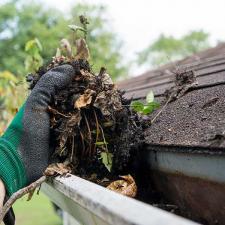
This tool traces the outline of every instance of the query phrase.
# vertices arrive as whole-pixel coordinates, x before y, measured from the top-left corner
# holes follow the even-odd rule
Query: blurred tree
[[[17,85],[19,81],[17,77],[13,74],[10,72],[5,70],[5,71],[0,72],[0,136],[6,128],[7,125],[14,116],[17,110],[21,105],[22,104],[27,93],[27,92],[23,90],[26,90],[27,88],[24,82],[23,84]]]
[[[0,2],[0,135],[7,126],[7,124],[13,117],[17,109],[22,103],[26,97],[27,93],[26,83],[24,79],[26,73],[35,69],[42,64],[42,57],[45,63],[49,62],[56,52],[56,50],[62,38],[68,38],[72,44],[75,40],[74,33],[68,28],[68,24],[74,24],[79,25],[78,17],[82,14],[87,16],[89,21],[87,40],[90,49],[91,57],[91,64],[95,72],[98,72],[101,66],[105,66],[114,79],[127,74],[127,67],[121,63],[121,42],[117,40],[113,32],[107,19],[106,9],[104,6],[80,4],[74,5],[69,13],[65,14],[55,9],[50,9],[41,4],[34,1],[18,0],[5,0],[4,3]],[[33,61],[37,62],[34,65]]]
[[[179,60],[187,56],[205,49],[210,47],[208,40],[209,36],[209,34],[201,30],[197,31],[192,31],[178,39],[171,36],[160,35],[158,39],[146,49],[139,53],[138,58],[138,64],[145,64],[158,65],[167,63],[168,61],[172,61]]]
[[[8,70],[16,74],[24,74],[25,72],[24,61],[27,55],[25,51],[24,52],[26,42],[37,37],[43,46],[43,50],[41,54],[46,64],[55,53],[56,49],[59,45],[59,41],[63,38],[73,39],[73,35],[67,25],[76,22],[79,15],[83,14],[87,16],[91,25],[88,26],[89,34],[87,38],[91,54],[91,63],[93,66],[94,71],[98,71],[101,66],[105,66],[114,79],[120,76],[127,74],[127,70],[125,65],[121,63],[121,43],[116,38],[106,18],[106,9],[104,6],[81,4],[77,4],[71,7],[71,13],[65,14],[55,9],[50,9],[45,7],[41,4],[33,1],[15,0],[8,0],[7,3],[0,5],[0,70]]]

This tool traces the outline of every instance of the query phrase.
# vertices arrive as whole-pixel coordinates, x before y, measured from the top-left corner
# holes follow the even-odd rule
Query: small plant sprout
[[[64,38],[60,41],[61,51],[65,52],[65,54],[70,60],[72,57],[72,48],[68,40]],[[61,55],[61,52],[60,53]]]
[[[60,48],[57,48],[55,56],[57,58],[61,57],[62,53],[61,55],[61,51]]]
[[[76,35],[77,31],[82,31],[84,34],[84,38],[86,41],[88,31],[87,30],[87,26],[89,23],[86,17],[82,15],[80,17],[79,15],[80,22],[82,26],[79,26],[74,24],[68,25],[68,26]]]
[[[85,29],[81,27],[76,25],[68,25],[68,26],[72,31],[77,32],[79,30],[85,32],[87,31],[85,30],[83,30]]]
[[[113,160],[113,154],[108,152],[101,152],[100,154],[100,158],[102,161],[102,162],[105,166],[110,173],[111,171]]]
[[[87,34],[88,34],[87,27],[87,26],[89,23],[86,17],[82,15],[78,18],[80,19],[81,26],[80,26],[73,24],[67,26],[73,31],[73,43],[75,43],[76,50],[76,54],[74,57],[75,60],[82,59],[88,60],[90,56],[88,46],[86,42]],[[80,31],[84,34],[82,36],[78,35],[79,30]],[[73,54],[70,55],[73,57]],[[72,53],[72,49],[71,47],[71,51]]]
[[[159,108],[160,104],[158,102],[154,101],[154,95],[153,91],[151,91],[147,94],[146,99],[146,104],[142,103],[144,102],[138,101],[133,101],[131,104],[131,108],[135,111],[145,115],[147,115],[151,113],[156,109]]]
[[[88,18],[83,15],[81,15],[79,16],[80,22],[81,23],[84,30],[84,37],[85,41],[87,39],[88,29],[87,31],[87,26],[89,23],[88,19],[86,19]]]

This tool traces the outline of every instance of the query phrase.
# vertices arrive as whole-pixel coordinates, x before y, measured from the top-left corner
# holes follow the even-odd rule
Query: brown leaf
[[[77,125],[79,126],[81,118],[80,112],[76,112],[78,113],[73,114],[69,120],[67,121],[67,125],[65,126],[73,128],[74,127]]]
[[[130,197],[135,197],[137,193],[137,187],[135,181],[131,175],[127,175],[125,176],[119,176],[123,179],[112,182],[111,184],[107,186],[107,189],[114,191],[127,196]]]
[[[60,163],[52,163],[54,164],[50,164],[47,168],[44,173],[44,175],[49,176],[55,176],[60,175],[62,176],[72,172],[72,170],[68,164]]]
[[[32,198],[35,191],[35,190],[36,189],[32,190],[29,192],[28,193],[27,201],[30,201]]]
[[[95,94],[95,91],[91,90],[92,89],[87,89],[84,94],[79,97],[76,101],[74,105],[74,108],[78,108],[79,109],[86,106],[90,104],[92,100],[92,95]]]
[[[109,74],[107,73],[103,73],[101,77],[102,82],[106,89],[107,88],[108,88],[114,85],[114,84]]]
[[[81,59],[83,59],[88,60],[89,58],[89,51],[88,46],[86,42],[83,38],[79,38],[81,39],[76,40],[76,43],[77,53],[75,57],[76,60]]]
[[[64,50],[66,52],[66,56],[70,58],[72,57],[72,49],[70,44],[68,40],[64,38],[60,41],[61,49]]]
[[[119,94],[116,90],[112,89],[114,90],[103,91],[98,94],[95,100],[94,105],[97,108],[99,108],[104,116],[110,116],[112,111],[119,111],[123,108],[122,107],[120,96]]]
[[[80,70],[80,72],[82,76],[82,78],[85,78],[83,79],[88,80],[89,84],[89,88],[92,89],[96,89],[96,75],[86,70],[82,70],[84,69]]]
[[[108,104],[108,100],[104,91],[103,91],[99,93],[96,98],[94,104],[95,107],[101,110],[102,114],[105,116],[110,116],[111,114],[109,109],[110,105]]]

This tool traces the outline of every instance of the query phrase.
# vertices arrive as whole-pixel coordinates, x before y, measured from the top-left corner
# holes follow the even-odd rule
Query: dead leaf
[[[81,116],[79,110],[77,113],[73,114],[69,120],[67,122],[67,127],[72,127],[72,128],[76,126],[77,124],[79,126],[81,120]]]
[[[34,189],[28,192],[27,202],[28,200],[29,202],[32,198],[35,191],[35,189]]]
[[[119,176],[124,179],[115,181],[108,185],[107,188],[108,189],[116,192],[127,196],[130,197],[135,197],[137,193],[137,187],[135,181],[131,175],[127,175],[125,176]]]
[[[103,91],[99,93],[96,98],[94,104],[95,107],[101,110],[101,113],[105,116],[110,116],[111,114],[110,110],[109,109],[110,105],[108,105],[108,100],[104,91]]]
[[[79,38],[81,39],[76,40],[76,45],[77,53],[75,57],[76,60],[81,59],[83,59],[88,60],[89,58],[89,51],[88,46],[86,42],[83,38]]]
[[[83,79],[88,80],[89,84],[89,89],[96,89],[96,75],[86,70],[82,70],[84,69],[80,70],[80,72],[82,76],[82,78],[85,78]]]
[[[79,109],[86,106],[90,104],[92,100],[92,95],[96,94],[94,93],[96,92],[90,89],[87,89],[84,94],[79,97],[76,101],[74,105],[74,109],[75,108]]]
[[[99,108],[104,116],[110,116],[112,111],[119,111],[123,108],[122,107],[120,96],[117,91],[113,89],[114,90],[103,91],[98,94],[95,100],[94,105],[97,108]]]
[[[122,105],[120,95],[119,96],[118,91],[114,89],[115,90],[112,90],[111,96],[111,100],[113,104],[112,103],[113,109],[116,111],[118,111],[122,110]]]
[[[54,164],[50,164],[44,172],[44,175],[49,176],[55,176],[60,175],[62,176],[68,174],[66,173],[71,173],[72,171],[71,167],[66,163],[52,163]]]
[[[109,74],[107,73],[103,73],[101,78],[102,82],[106,89],[107,88],[113,86],[114,84]]]
[[[63,51],[65,51],[67,57],[71,58],[72,56],[72,49],[70,44],[68,40],[64,38],[60,41],[61,49]]]
[[[89,80],[91,78],[95,77],[95,75],[86,70],[82,69],[81,68],[80,72],[82,75],[83,76],[87,78]]]

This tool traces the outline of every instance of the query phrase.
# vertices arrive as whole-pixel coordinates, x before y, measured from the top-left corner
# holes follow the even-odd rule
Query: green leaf
[[[151,106],[145,106],[142,112],[144,115],[147,115],[153,112],[154,108]]]
[[[98,141],[100,142],[96,142],[95,145],[99,146],[106,145],[109,143],[102,141]]]
[[[26,42],[25,47],[25,51],[28,51],[36,45],[34,43],[36,42],[33,40],[29,40],[31,41]]]
[[[134,111],[138,112],[142,112],[143,108],[144,108],[144,104],[142,102],[138,101],[134,101],[131,103],[131,107]]]
[[[146,102],[149,103],[153,102],[154,100],[154,95],[153,91],[151,91],[147,94],[146,98]]]
[[[42,49],[43,49],[41,44],[38,38],[36,38],[34,39],[39,50],[42,51]]]
[[[75,25],[68,25],[68,26],[71,30],[75,31],[75,32],[79,30],[85,32],[86,34],[86,30],[83,28],[79,26]]]
[[[150,103],[147,105],[153,107],[154,110],[160,107],[160,103],[154,101]]]
[[[113,160],[113,154],[108,152],[101,152],[100,157],[101,155],[100,160],[101,158],[102,162],[108,170],[110,173],[111,171]]]
[[[26,43],[25,47],[25,51],[37,52],[42,51],[42,46],[40,42],[37,38],[30,40],[27,42]]]
[[[157,102],[153,101],[153,102],[148,103],[148,105],[143,107],[142,113],[145,115],[147,115],[151,113],[156,109],[160,107],[160,104]]]
[[[3,79],[7,81],[11,81],[15,83],[19,82],[18,81],[17,77],[9,71],[4,71],[0,72],[0,80],[4,80]]]

